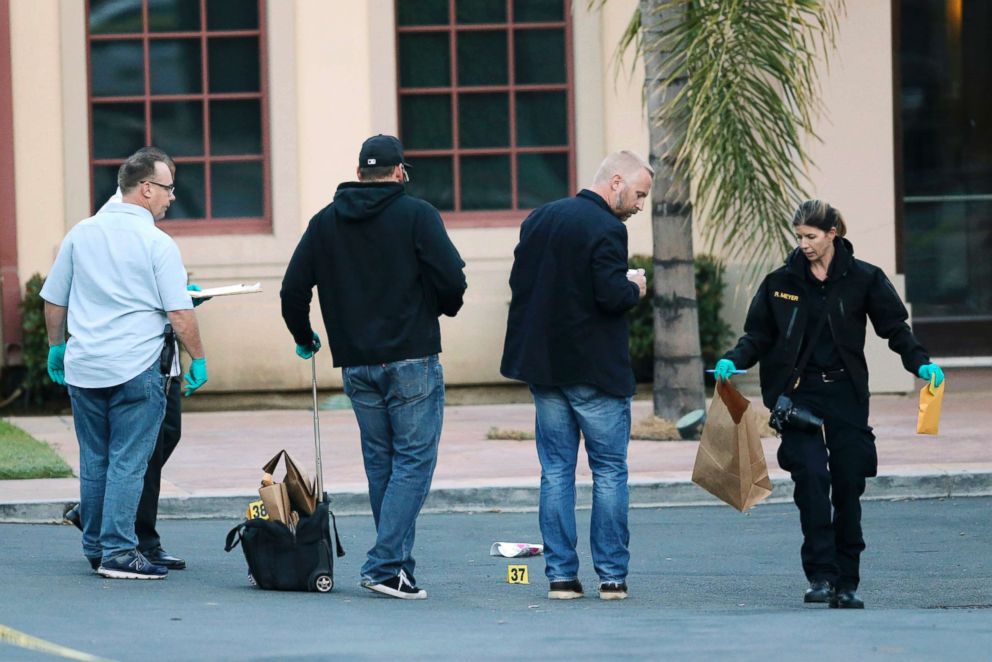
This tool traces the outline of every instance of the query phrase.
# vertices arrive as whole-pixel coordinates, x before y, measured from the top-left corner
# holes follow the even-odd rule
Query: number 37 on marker
[[[507,582],[511,584],[529,584],[528,577],[528,565],[509,565],[507,573]]]

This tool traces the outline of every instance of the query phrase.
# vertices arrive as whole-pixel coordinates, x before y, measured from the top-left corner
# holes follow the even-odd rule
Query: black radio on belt
[[[160,357],[160,370],[163,375],[170,375],[175,358],[176,344],[176,336],[171,325],[167,323],[164,328],[164,345]]]

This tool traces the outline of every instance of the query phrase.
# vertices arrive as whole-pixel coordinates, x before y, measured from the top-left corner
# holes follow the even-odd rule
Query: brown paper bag
[[[315,483],[309,480],[305,472],[300,469],[285,450],[281,450],[263,468],[264,473],[273,474],[281,458],[285,458],[286,474],[283,482],[289,495],[289,499],[292,509],[299,511],[303,515],[310,515],[315,511],[317,499]]]
[[[270,521],[277,521],[288,525],[291,521],[291,512],[290,501],[287,490],[287,486],[283,483],[277,483],[267,486],[259,487],[259,494],[266,510]]]
[[[757,416],[747,400],[728,382],[719,382],[703,428],[692,475],[692,481],[718,498],[742,512],[757,504],[771,493],[772,487],[761,443]]]
[[[921,389],[919,397],[919,408],[917,430],[917,434],[937,435],[938,431],[941,412],[942,400],[946,383],[946,378],[939,387],[934,387],[933,380]]]

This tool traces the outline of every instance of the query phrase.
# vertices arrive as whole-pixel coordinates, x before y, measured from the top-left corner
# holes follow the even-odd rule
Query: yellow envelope
[[[920,390],[917,434],[937,435],[941,411],[942,400],[946,383],[946,378],[938,388],[934,386],[934,379]]]

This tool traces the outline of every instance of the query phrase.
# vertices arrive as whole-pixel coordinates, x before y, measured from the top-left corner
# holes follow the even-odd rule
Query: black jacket
[[[859,398],[864,402],[869,397],[868,372],[864,349],[867,320],[870,319],[877,335],[888,340],[889,347],[901,356],[904,367],[915,376],[920,366],[929,362],[928,354],[915,338],[907,323],[908,313],[893,285],[879,267],[854,258],[852,243],[839,237],[834,243],[835,254],[826,283],[811,282],[806,276],[808,260],[798,248],[789,255],[784,265],[765,277],[751,303],[745,323],[745,334],[734,349],[724,355],[742,370],[760,361],[760,376],[763,401],[770,409],[784,389],[799,359],[805,336],[814,331],[807,323],[811,306],[822,306],[831,287],[839,290],[835,303],[827,313],[827,324],[822,333],[830,333],[844,367],[850,375]]]
[[[317,287],[320,306],[335,366],[369,365],[431,355],[441,351],[438,315],[454,316],[462,306],[466,282],[463,271],[464,263],[447,235],[437,210],[422,200],[406,195],[402,183],[346,183],[339,185],[332,203],[313,216],[288,265],[281,292],[283,318],[297,345],[309,345],[312,335],[309,314],[313,286]]]
[[[629,356],[627,311],[635,306],[639,299],[638,286],[627,279],[627,230],[600,196],[584,189],[575,197],[552,202],[533,211],[522,225],[509,282],[512,291],[501,369],[503,376],[542,386],[558,386],[586,383],[619,397],[633,396],[635,384]]]

